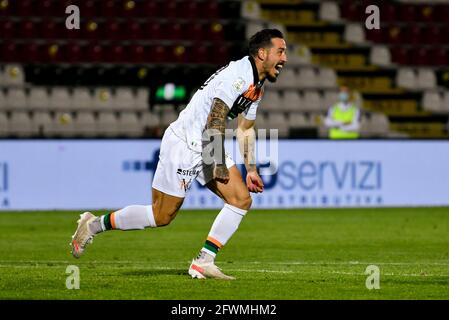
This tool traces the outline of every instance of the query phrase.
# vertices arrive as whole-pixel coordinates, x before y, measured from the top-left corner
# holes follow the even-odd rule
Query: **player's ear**
[[[258,58],[262,61],[265,61],[267,57],[268,54],[266,49],[264,48],[259,48],[258,51],[258,55],[257,53]]]

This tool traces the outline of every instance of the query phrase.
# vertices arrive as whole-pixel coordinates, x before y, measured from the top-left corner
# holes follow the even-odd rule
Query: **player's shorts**
[[[178,197],[185,197],[186,193],[190,188],[192,183],[195,179],[202,185],[204,185],[213,179],[213,173],[214,165],[204,163],[200,152],[193,151],[188,147],[187,143],[177,136],[169,126],[166,130],[163,136],[160,149],[159,161],[154,175],[152,187],[167,194]],[[226,164],[227,168],[231,168],[235,164],[230,155],[226,154]]]

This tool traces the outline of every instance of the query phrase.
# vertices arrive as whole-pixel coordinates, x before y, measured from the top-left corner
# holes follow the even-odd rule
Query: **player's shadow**
[[[188,271],[184,268],[185,269],[152,269],[138,270],[122,272],[123,275],[134,276],[148,276],[169,275],[186,275]]]

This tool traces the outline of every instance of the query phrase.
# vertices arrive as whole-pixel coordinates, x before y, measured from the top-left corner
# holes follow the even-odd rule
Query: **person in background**
[[[341,86],[339,94],[339,101],[330,107],[325,120],[325,124],[329,131],[329,139],[355,139],[359,138],[360,120],[360,110],[353,101],[353,96],[347,86]]]

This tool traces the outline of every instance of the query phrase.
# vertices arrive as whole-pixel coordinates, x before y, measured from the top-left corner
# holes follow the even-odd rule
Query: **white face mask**
[[[339,100],[342,102],[346,102],[344,103],[348,102],[349,98],[349,96],[347,92],[340,92],[339,95]]]

